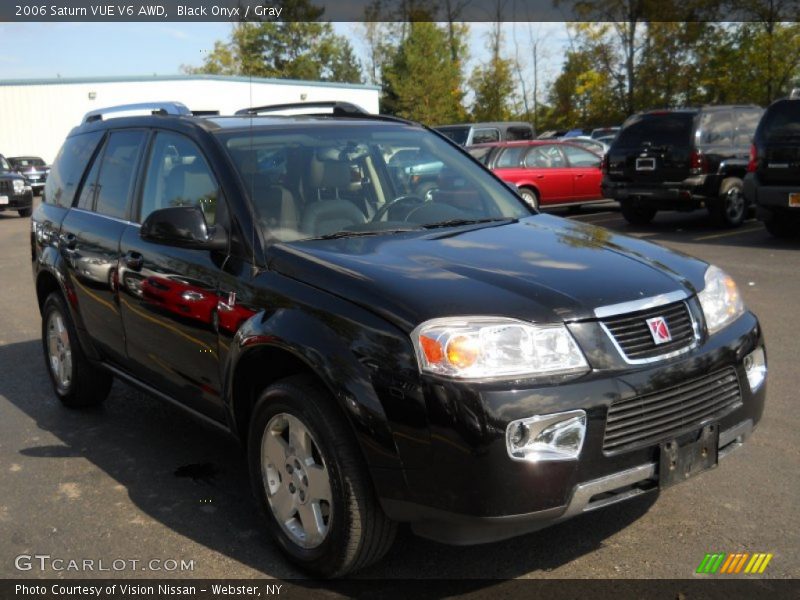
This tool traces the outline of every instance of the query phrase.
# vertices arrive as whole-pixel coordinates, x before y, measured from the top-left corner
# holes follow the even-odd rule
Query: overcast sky
[[[166,75],[178,73],[182,64],[200,65],[216,40],[228,38],[231,27],[229,23],[197,23],[0,23],[0,79],[15,79],[159,74]],[[565,24],[561,23],[504,23],[506,54],[513,57],[515,32],[521,61],[528,70],[526,77],[531,78],[530,41],[531,33],[542,40],[544,62],[539,66],[546,79],[558,73],[568,41]],[[486,59],[486,36],[491,23],[471,23],[470,50],[472,64]],[[363,30],[359,24],[334,23],[338,33],[347,35],[361,59],[365,58],[366,49],[363,45]]]

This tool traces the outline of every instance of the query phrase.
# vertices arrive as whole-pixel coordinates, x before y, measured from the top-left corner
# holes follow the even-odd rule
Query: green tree
[[[388,58],[382,69],[382,78],[384,93],[382,107],[385,112],[433,125],[463,120],[463,78],[459,63],[452,61],[451,48],[447,31],[433,22],[412,22],[405,24],[406,35]]]
[[[503,43],[501,25],[499,21],[494,24],[489,36],[489,43],[490,57],[489,61],[475,68],[469,82],[475,94],[472,110],[472,118],[477,121],[501,121],[508,120],[512,113],[515,91],[516,87],[513,75],[513,61],[502,57],[502,47]]]
[[[332,81],[359,83],[363,82],[361,66],[350,43],[345,37],[336,35],[330,23],[320,21],[324,13],[324,8],[315,7],[309,0],[287,0],[283,4],[285,22],[243,22],[235,25],[228,42],[216,42],[213,50],[200,67],[184,66],[183,71],[191,73],[225,74],[275,78]]]

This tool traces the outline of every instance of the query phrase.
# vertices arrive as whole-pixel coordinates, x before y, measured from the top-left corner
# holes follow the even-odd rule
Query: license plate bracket
[[[716,467],[718,463],[718,450],[719,428],[717,423],[711,423],[705,425],[686,442],[683,437],[665,442],[660,445],[659,487],[663,489],[687,479],[703,471]]]
[[[655,158],[636,158],[636,171],[651,171],[655,170]]]
[[[788,199],[788,206],[792,208],[800,208],[800,193],[790,193]]]

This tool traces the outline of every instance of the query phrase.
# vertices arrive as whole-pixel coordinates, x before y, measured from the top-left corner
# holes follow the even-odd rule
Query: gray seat
[[[237,158],[245,185],[248,189],[259,221],[263,226],[273,230],[276,236],[282,239],[289,239],[293,237],[291,232],[296,232],[299,220],[299,211],[295,197],[288,188],[275,182],[273,177],[268,174],[259,172],[256,153],[249,151],[239,151]]]
[[[306,205],[301,223],[302,232],[316,236],[330,234],[350,226],[365,223],[366,219],[365,214],[351,201],[338,198],[338,191],[346,188],[351,184],[352,178],[351,166],[348,162],[337,160],[321,160],[314,156],[311,161],[309,167],[309,187],[316,191],[317,200]],[[333,195],[333,199],[321,199],[326,195]]]

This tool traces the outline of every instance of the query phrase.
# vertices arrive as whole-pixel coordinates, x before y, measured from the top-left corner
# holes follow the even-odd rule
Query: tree
[[[434,125],[458,121],[464,118],[462,76],[459,64],[453,61],[447,31],[433,22],[411,22],[405,25],[406,35],[387,60],[382,70],[384,96],[382,105],[384,112]]]
[[[475,68],[471,78],[470,83],[475,95],[472,111],[472,118],[477,121],[504,121],[509,119],[512,112],[512,104],[516,87],[513,77],[514,62],[502,56],[503,44],[503,38],[500,18],[504,7],[504,2],[497,0],[495,7],[495,13],[496,19],[489,33],[489,43],[490,57],[489,61]]]
[[[362,83],[361,66],[349,42],[345,37],[336,35],[330,23],[320,21],[325,9],[313,6],[309,0],[286,0],[283,4],[284,22],[242,22],[235,25],[228,43],[218,41],[202,65],[198,67],[183,66],[184,72],[241,75],[259,77],[331,81]]]

